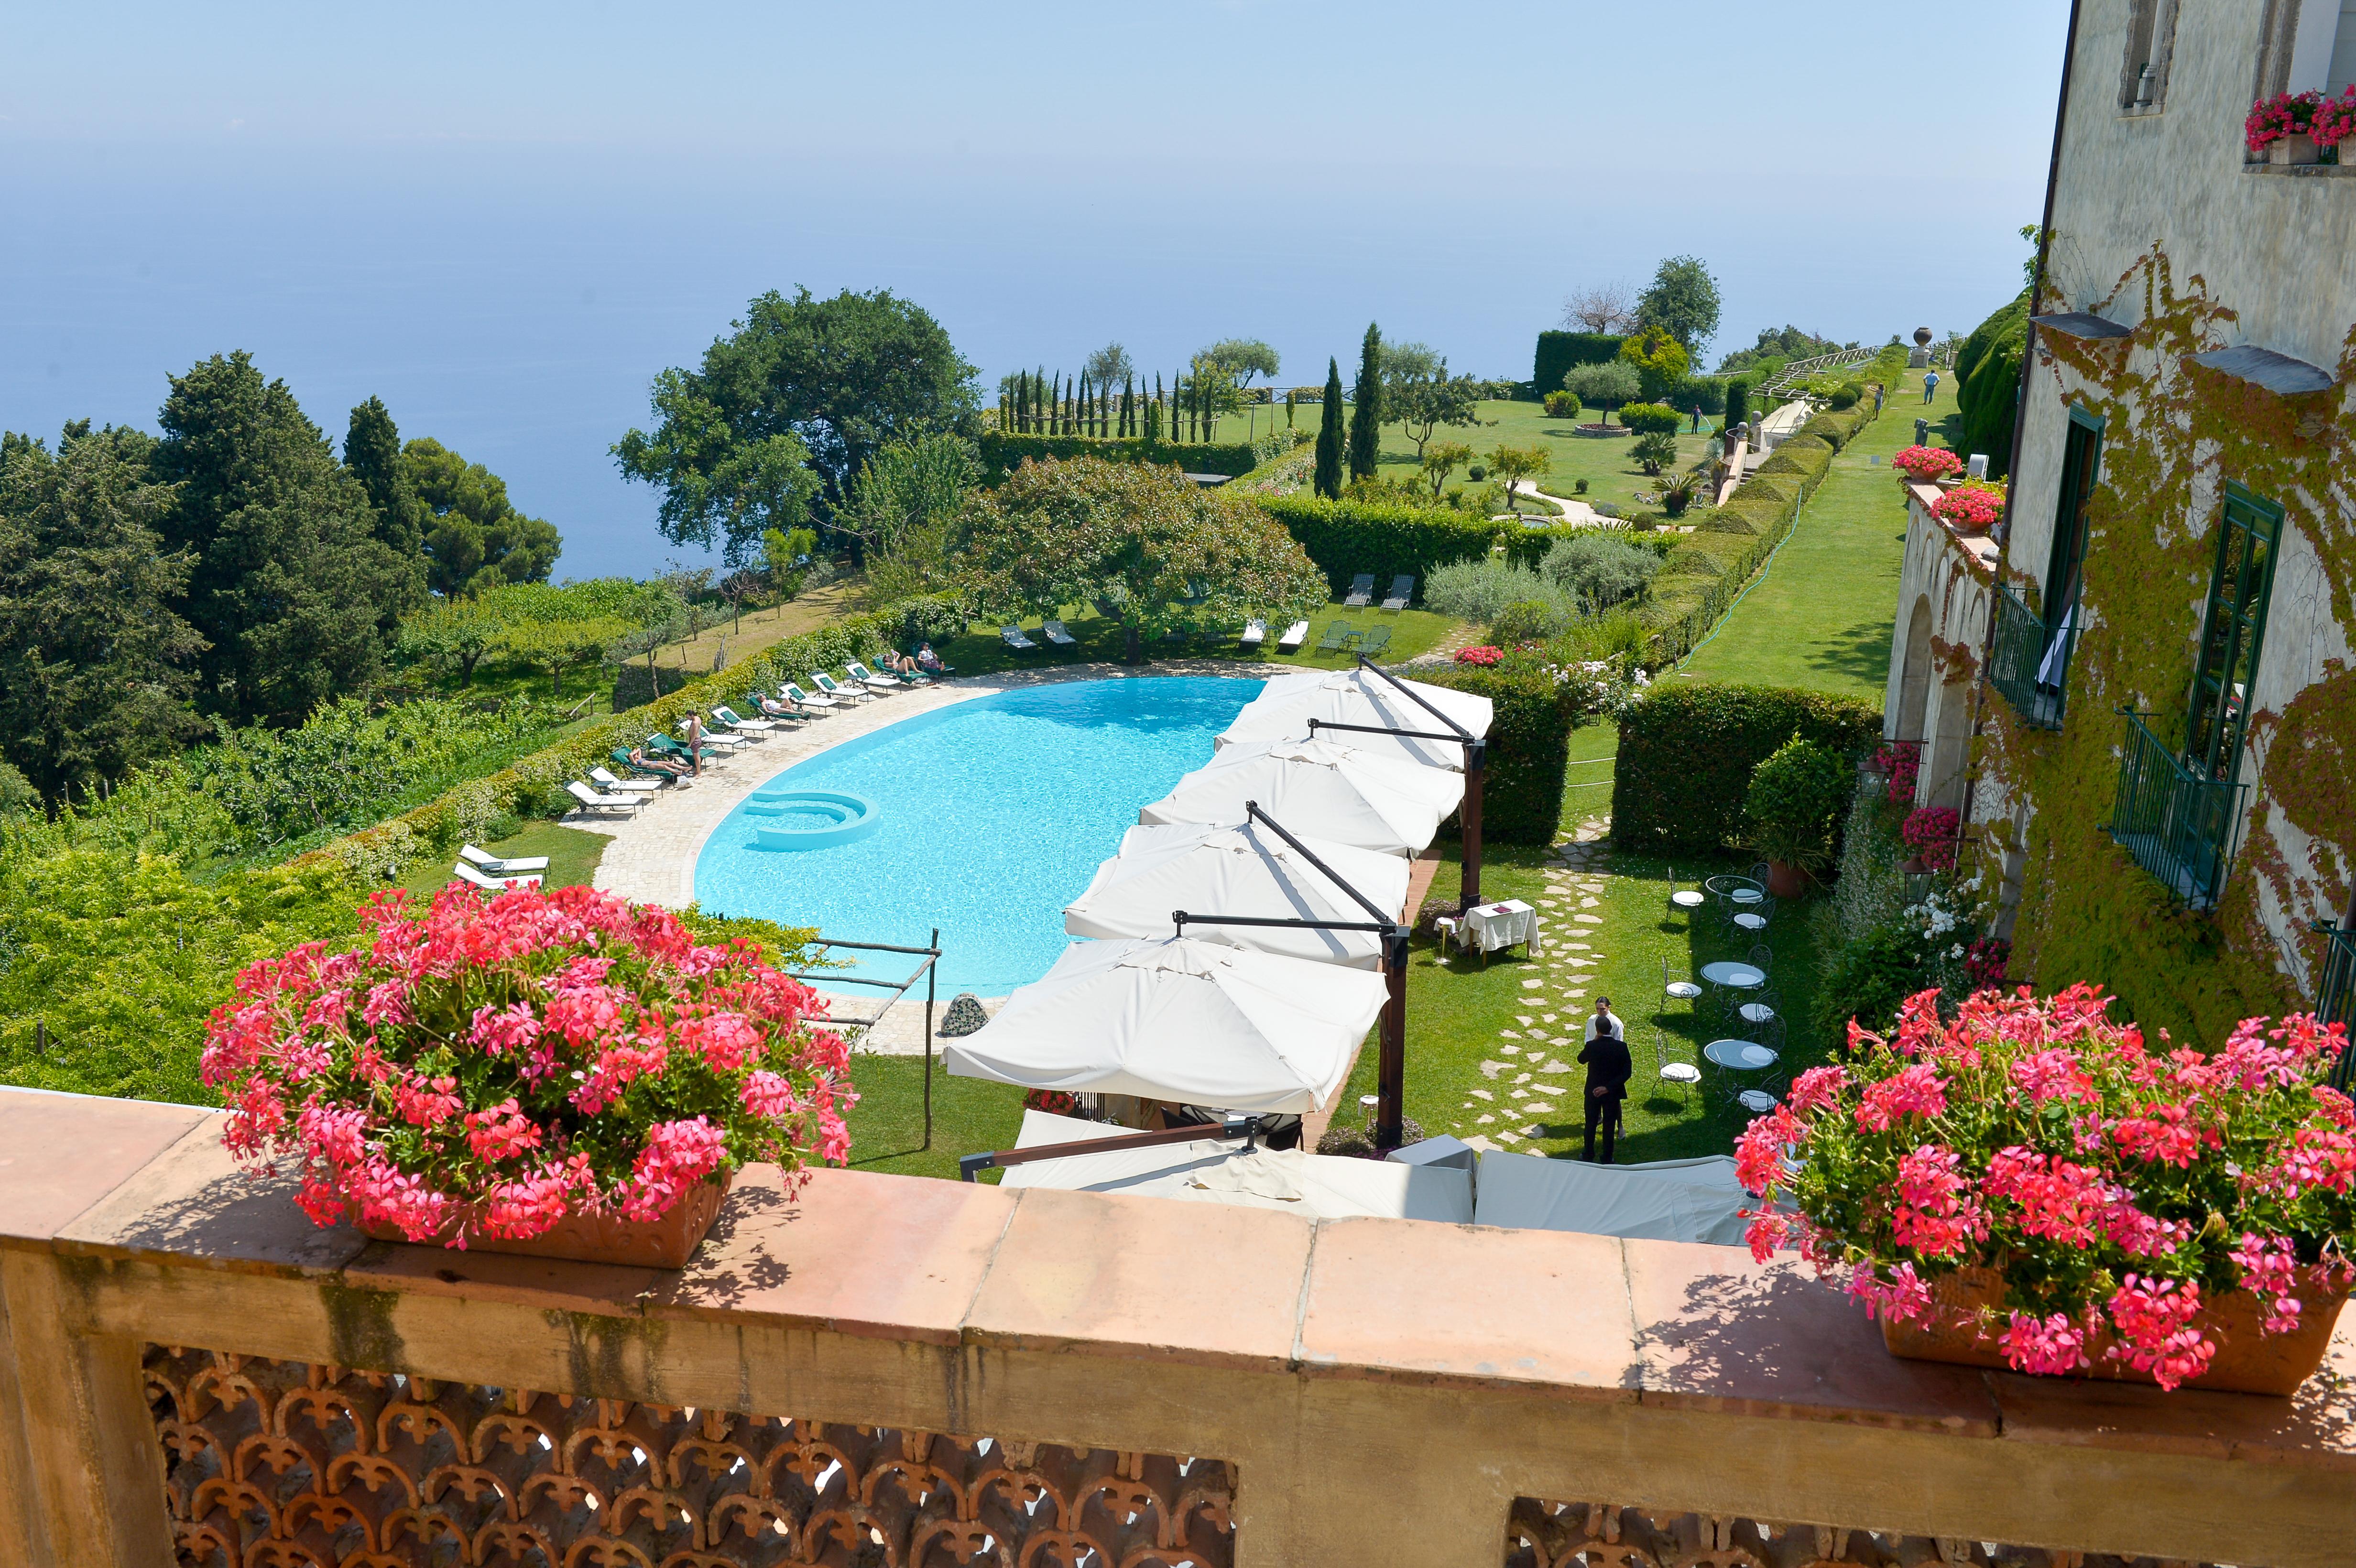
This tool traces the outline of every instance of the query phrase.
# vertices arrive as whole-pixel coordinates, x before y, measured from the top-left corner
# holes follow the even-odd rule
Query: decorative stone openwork
[[[2126,1568],[2148,1560],[1965,1541],[1893,1535],[1817,1525],[1783,1525],[1738,1518],[1708,1517],[1601,1503],[1569,1504],[1521,1498],[1513,1506],[1504,1560],[1505,1568]]]
[[[1027,1444],[507,1390],[150,1345],[143,1357],[146,1390],[166,1458],[167,1501],[180,1563],[208,1568],[423,1568],[427,1564],[516,1564],[537,1568],[762,1568],[819,1563],[861,1568],[944,1568],[981,1563],[1027,1568],[1231,1568],[1233,1469],[1220,1461]]]

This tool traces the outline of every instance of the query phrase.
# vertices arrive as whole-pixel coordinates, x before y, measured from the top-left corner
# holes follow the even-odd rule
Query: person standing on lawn
[[[1928,404],[1933,401],[1940,379],[1935,370],[1929,370],[1924,374],[1922,403]]]
[[[1577,1060],[1588,1068],[1584,1086],[1584,1159],[1594,1161],[1597,1129],[1601,1125],[1603,1143],[1602,1163],[1612,1163],[1627,1087],[1633,1072],[1622,1021],[1612,1013],[1608,997],[1599,996],[1585,1031],[1585,1043]]]

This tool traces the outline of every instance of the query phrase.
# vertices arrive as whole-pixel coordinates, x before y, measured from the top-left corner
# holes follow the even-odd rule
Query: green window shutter
[[[2259,661],[2284,510],[2229,480],[2194,677],[2186,735],[2186,764],[2202,777],[2229,783],[2236,781],[2251,691]]]

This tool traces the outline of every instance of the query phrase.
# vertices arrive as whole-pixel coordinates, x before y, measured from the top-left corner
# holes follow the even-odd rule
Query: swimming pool
[[[979,698],[891,724],[779,772],[720,822],[697,859],[693,888],[703,909],[813,926],[840,938],[921,945],[937,922],[941,931],[940,997],[963,990],[997,997],[1041,976],[1068,944],[1061,913],[1137,819],[1137,812],[1212,756],[1214,738],[1262,688],[1256,678],[1146,677],[1049,684]],[[789,790],[854,795],[877,806],[873,831],[849,842],[786,851],[760,848],[758,830],[777,821],[752,808]],[[895,978],[916,961],[884,954],[865,972]]]

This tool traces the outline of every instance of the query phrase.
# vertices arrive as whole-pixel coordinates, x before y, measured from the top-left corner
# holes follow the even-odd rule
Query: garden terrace
[[[2291,1400],[2043,1381],[1892,1359],[1853,1304],[1735,1249],[1366,1219],[1316,1223],[1258,1210],[822,1170],[791,1200],[770,1168],[744,1172],[699,1260],[679,1274],[438,1252],[312,1228],[279,1185],[235,1176],[215,1115],[191,1107],[0,1091],[0,1136],[11,1149],[78,1153],[0,1166],[0,1277],[13,1352],[0,1391],[0,1552],[10,1563],[111,1565],[195,1563],[455,1560],[668,1564],[1010,1561],[1225,1565],[1631,1563],[2077,1563],[2076,1552],[2299,1568],[2341,1563],[2356,1520],[2356,1329],[2341,1328],[2334,1368]]]

